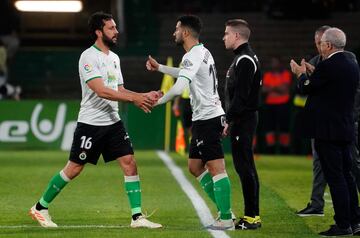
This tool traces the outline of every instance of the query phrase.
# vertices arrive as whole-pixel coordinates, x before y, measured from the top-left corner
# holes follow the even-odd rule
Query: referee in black
[[[248,41],[251,33],[248,23],[241,19],[231,19],[226,22],[225,27],[225,33],[223,38],[226,49],[231,50],[235,53],[234,59],[227,72],[225,86],[225,99],[226,119],[229,126],[224,129],[224,135],[230,133],[233,162],[241,181],[245,206],[244,217],[239,220],[234,227],[237,229],[256,229],[261,227],[261,222],[259,214],[259,182],[254,160],[252,143],[258,122],[258,116],[259,96],[261,80],[260,64]]]

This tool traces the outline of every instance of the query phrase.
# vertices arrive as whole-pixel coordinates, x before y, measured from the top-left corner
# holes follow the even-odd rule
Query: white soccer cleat
[[[213,224],[206,227],[206,229],[215,230],[235,230],[235,226],[233,220],[231,219],[227,220],[223,220],[219,219],[221,220],[216,220]]]
[[[59,226],[52,221],[47,209],[39,210],[41,211],[36,210],[36,205],[35,205],[30,209],[29,214],[33,220],[37,220],[42,227],[51,228],[57,227]]]
[[[147,219],[146,218],[145,216],[141,215],[135,220],[131,220],[130,228],[149,228],[151,229],[162,228],[162,225],[157,223],[152,222]]]

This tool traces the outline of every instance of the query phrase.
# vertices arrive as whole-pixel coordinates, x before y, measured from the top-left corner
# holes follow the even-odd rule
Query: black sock
[[[138,219],[138,217],[139,217],[143,214],[139,213],[135,213],[137,214],[132,215],[132,218],[134,221]]]
[[[49,208],[44,207],[38,202],[36,205],[36,210],[41,211],[39,210],[47,209]]]

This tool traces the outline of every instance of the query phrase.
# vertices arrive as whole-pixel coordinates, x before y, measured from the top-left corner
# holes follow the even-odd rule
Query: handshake
[[[146,113],[150,113],[152,109],[152,108],[156,106],[158,101],[163,95],[163,94],[160,90],[158,91],[152,91],[145,93],[138,93],[136,97],[135,96],[133,102],[135,106],[139,107],[141,109]]]

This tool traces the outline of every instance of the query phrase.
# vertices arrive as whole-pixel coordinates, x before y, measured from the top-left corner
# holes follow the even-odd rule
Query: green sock
[[[206,192],[212,201],[217,205],[214,193],[214,184],[211,176],[207,169],[201,175],[197,177],[197,178],[205,192]],[[218,209],[219,211],[219,207],[217,207]]]
[[[231,192],[230,181],[226,173],[222,173],[217,175],[213,177],[214,188],[214,192],[217,205],[220,211],[220,219],[225,220],[231,219]]]
[[[142,213],[141,208],[141,192],[139,176],[137,175],[133,176],[124,176],[125,178],[125,188],[129,201],[131,209],[132,215],[139,213]]]
[[[47,188],[44,193],[39,202],[42,206],[48,208],[49,205],[53,200],[60,192],[70,180],[64,173],[65,172],[61,171],[59,173],[54,176],[53,177],[50,181]]]

